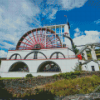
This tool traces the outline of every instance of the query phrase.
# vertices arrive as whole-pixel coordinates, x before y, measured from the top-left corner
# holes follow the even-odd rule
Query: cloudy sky
[[[50,25],[50,24],[54,23],[59,24],[64,24],[66,21],[66,17],[65,19],[64,15],[67,15],[69,23],[70,23],[70,35],[76,45],[83,45],[89,43],[96,42],[100,42],[100,1],[98,0],[0,0],[0,57],[6,57],[9,48],[13,48],[16,47],[16,44],[23,34],[30,30],[34,28],[41,27],[46,24]],[[40,20],[45,19],[42,21]]]

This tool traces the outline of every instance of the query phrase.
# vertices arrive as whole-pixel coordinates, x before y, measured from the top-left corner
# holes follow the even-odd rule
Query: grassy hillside
[[[38,86],[37,86],[33,89],[34,88],[29,88],[28,91],[23,94],[13,94],[13,97],[18,98],[16,97],[23,98],[39,97],[40,95],[44,96],[42,95],[48,95],[45,93],[49,93],[50,95],[49,94],[50,98],[52,96],[65,96],[77,94],[85,94],[93,92],[96,87],[100,85],[100,77],[96,75],[80,77],[79,78],[80,72],[71,72],[69,73],[61,73],[57,75],[52,76],[57,79],[58,77],[62,77],[65,79],[57,80],[56,81],[56,82],[51,83]],[[34,94],[31,94],[31,91],[35,91]],[[100,88],[97,92],[99,91],[100,93]]]
[[[28,89],[29,93],[28,92],[21,95],[19,95],[19,97],[26,98],[26,97],[28,98],[33,97],[37,95],[39,96],[40,94],[44,95],[41,93],[51,93],[51,97],[53,95],[61,97],[61,96],[65,96],[79,94],[85,94],[93,92],[96,87],[100,85],[100,77],[99,77],[95,75],[91,76],[88,76],[80,78],[70,79],[72,78],[68,79],[65,79],[59,80],[53,83],[48,84],[39,86],[37,86],[35,90],[37,91],[33,94],[32,94],[29,92],[33,90],[29,89],[29,91]],[[97,92],[99,91],[100,93],[100,89],[99,88]],[[16,97],[16,94],[12,95]]]
[[[60,96],[65,96],[77,94],[85,94],[93,92],[93,91],[96,87],[100,85],[100,77],[99,77],[95,75],[91,76],[93,77],[88,77],[90,76],[86,77],[73,79],[66,79],[68,80],[65,79],[54,82],[55,83],[45,85],[44,89],[45,87],[45,89],[50,91],[54,94]]]

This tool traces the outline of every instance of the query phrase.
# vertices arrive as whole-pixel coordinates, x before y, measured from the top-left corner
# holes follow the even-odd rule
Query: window
[[[90,66],[92,67],[92,71],[96,71],[95,70],[94,66]]]

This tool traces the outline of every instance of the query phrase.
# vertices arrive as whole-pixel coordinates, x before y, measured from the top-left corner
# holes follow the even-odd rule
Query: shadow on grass
[[[27,96],[26,96],[22,99],[26,99],[39,100],[55,100],[54,97],[55,99],[56,95],[51,93],[52,92],[46,91],[42,91],[40,92],[39,93],[39,94]]]
[[[5,89],[4,88],[5,85],[4,84],[2,80],[0,80],[0,99],[4,99],[8,98],[6,99],[12,98],[12,94],[10,93]]]
[[[36,89],[36,93],[39,93],[35,95],[28,95],[30,96],[26,95],[25,97],[21,98],[19,98],[13,97],[11,93],[10,93],[5,89],[4,88],[5,86],[2,80],[0,80],[0,99],[7,99],[7,100],[11,98],[12,99],[26,99],[30,100],[28,99],[35,100],[56,100],[54,98],[57,96],[48,91],[43,91],[43,89],[40,93],[38,90],[39,89]]]

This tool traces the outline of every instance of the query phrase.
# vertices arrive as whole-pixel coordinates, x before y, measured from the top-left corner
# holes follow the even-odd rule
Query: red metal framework
[[[16,50],[25,49],[35,49],[40,48],[38,49],[46,48],[61,47],[62,47],[62,44],[60,39],[57,34],[56,36],[55,33],[55,32],[49,29],[43,28],[36,28],[38,29],[34,29],[30,31],[29,31],[23,35],[17,44],[16,49]]]

